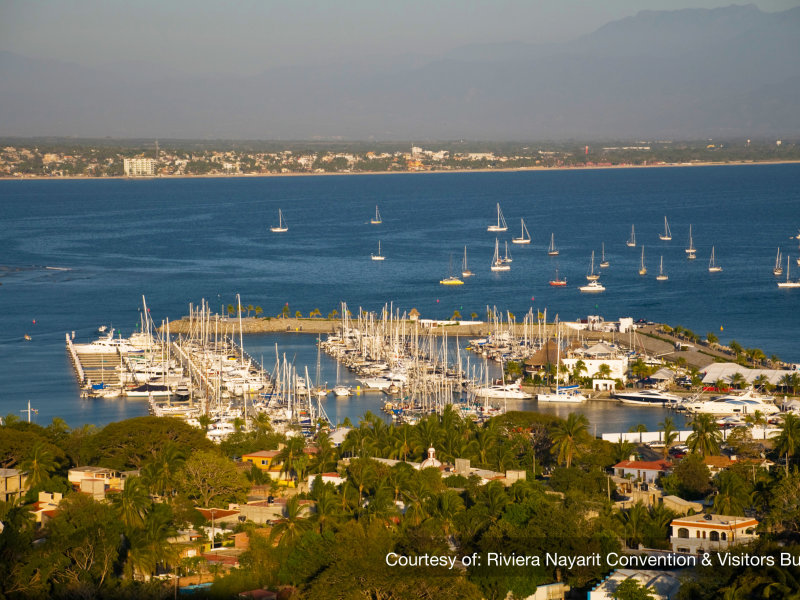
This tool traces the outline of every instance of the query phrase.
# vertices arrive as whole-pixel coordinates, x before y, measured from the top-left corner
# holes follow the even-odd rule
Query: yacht
[[[279,222],[278,226],[270,227],[270,231],[278,233],[287,232],[288,228],[282,218],[282,212],[279,208]]]
[[[623,404],[642,405],[654,405],[661,406],[669,404],[677,404],[681,402],[681,397],[657,390],[647,389],[634,391],[612,392],[611,397],[619,399]]]
[[[789,256],[787,256],[787,276],[785,282],[778,282],[778,287],[783,288],[796,288],[800,287],[800,280],[794,281],[790,281],[790,263]]]
[[[539,402],[576,404],[585,402],[588,399],[579,391],[579,387],[576,385],[562,387],[559,385],[560,377],[560,348],[561,344],[560,327],[558,327],[557,340],[556,380],[555,391],[537,394],[536,398]],[[589,286],[595,285],[599,282],[590,282]]]
[[[551,240],[550,244],[548,248],[548,255],[551,256],[558,256],[559,252],[556,248],[554,242],[554,235],[555,234],[551,233]]]
[[[476,397],[495,399],[512,399],[517,400],[532,399],[533,395],[522,390],[519,383],[502,385],[500,384],[481,387],[475,390]]]
[[[601,254],[600,268],[607,268],[610,266],[610,262],[605,258],[604,249],[604,243],[602,243]]]
[[[656,280],[660,281],[664,281],[668,280],[668,275],[665,274],[663,268],[663,256],[661,256],[660,263],[660,268],[659,273],[656,278]]]
[[[464,250],[464,255],[462,267],[462,277],[466,278],[473,276],[473,272],[468,268],[467,261],[467,248],[465,245]]]
[[[773,269],[773,273],[775,276],[779,276],[783,274],[782,262],[782,258],[781,253],[779,248],[778,248],[775,265]],[[788,260],[787,263],[788,265]]]
[[[523,219],[521,219],[521,233],[520,237],[512,238],[512,243],[519,244],[530,244],[531,238]]]
[[[631,235],[629,239],[626,243],[628,247],[634,247],[636,246],[635,233],[634,225],[632,225],[631,231]]]
[[[758,394],[750,389],[739,395],[729,394],[713,397],[709,400],[690,402],[683,405],[687,411],[694,413],[706,413],[720,415],[745,414],[752,414],[758,411],[767,416],[776,414],[781,410],[775,405],[772,397]]]
[[[644,246],[642,246],[641,262],[639,272],[638,270],[639,275],[643,276],[646,275],[647,271],[644,261]]]
[[[595,281],[599,279],[600,275],[594,271],[594,257],[595,255],[593,250],[591,254],[590,271],[586,276],[587,281]]]
[[[718,272],[722,271],[722,267],[718,266],[715,261],[715,249],[712,245],[712,249],[708,269],[709,272]]]
[[[568,284],[566,278],[562,279],[559,279],[558,273],[558,269],[556,269],[555,273],[555,277],[554,279],[549,281],[549,285],[555,287],[564,287]]]
[[[665,229],[663,234],[659,234],[659,238],[663,241],[670,241],[672,238],[671,231],[668,224],[667,218],[665,215],[664,222]]]
[[[382,219],[377,205],[376,204],[375,210],[375,214],[374,218],[371,219],[370,223],[373,225],[378,225],[382,223]]]
[[[378,253],[376,254],[371,254],[371,259],[374,261],[381,261],[385,260],[385,258],[381,253],[381,244],[379,240],[378,242]]]
[[[690,223],[689,234],[689,244],[685,251],[687,255],[687,260],[692,260],[696,259],[696,250],[693,244],[692,230],[692,226]]]
[[[592,281],[586,285],[579,287],[579,291],[585,293],[599,293],[605,291],[606,288],[598,281],[594,280],[596,281]]]

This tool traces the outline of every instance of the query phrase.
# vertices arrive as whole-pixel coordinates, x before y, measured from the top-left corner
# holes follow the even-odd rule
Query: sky
[[[35,58],[58,59],[98,68],[122,61],[152,63],[166,70],[188,73],[208,73],[255,74],[276,66],[329,65],[343,62],[376,61],[397,56],[434,56],[464,45],[518,41],[528,43],[566,42],[612,21],[632,15],[641,10],[674,10],[684,8],[715,8],[733,4],[724,0],[392,0],[228,0],[142,0],[124,2],[117,0],[0,0],[0,49]],[[751,2],[766,12],[777,12],[800,5],[800,0],[755,0]]]

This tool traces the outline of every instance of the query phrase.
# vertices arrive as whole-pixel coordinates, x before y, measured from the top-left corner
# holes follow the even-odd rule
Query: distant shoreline
[[[390,171],[337,172],[315,173],[301,172],[279,173],[262,173],[169,175],[159,175],[151,177],[132,177],[120,176],[98,177],[82,176],[50,177],[27,175],[17,177],[1,176],[0,181],[40,180],[45,181],[72,180],[147,180],[170,179],[224,179],[282,177],[352,176],[367,175],[407,175],[461,173],[495,173],[588,170],[668,168],[713,167],[757,165],[800,164],[800,160],[770,161],[753,161],[746,161],[674,163],[639,165],[580,165],[557,167],[528,167],[485,169],[453,169]]]

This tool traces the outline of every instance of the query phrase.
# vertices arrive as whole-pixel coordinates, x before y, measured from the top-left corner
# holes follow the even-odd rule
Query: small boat
[[[352,395],[350,388],[342,385],[337,385],[332,390],[333,394],[337,397],[348,397]]]
[[[718,272],[722,271],[722,267],[718,266],[715,261],[715,249],[712,245],[712,249],[708,269],[709,272]]]
[[[513,261],[511,257],[508,252],[508,244],[506,240],[505,245],[505,256],[501,259],[504,263],[509,264]]]
[[[553,280],[549,281],[549,285],[555,287],[564,287],[568,284],[566,279],[559,279],[558,273],[558,269],[556,269],[555,273],[555,277]]]
[[[375,217],[371,219],[370,223],[373,225],[378,225],[382,223],[382,220],[379,211],[378,207],[376,204],[375,211]]]
[[[556,367],[555,390],[545,393],[539,393],[536,397],[538,402],[571,403],[583,403],[588,399],[579,391],[578,386],[560,386],[560,351],[561,343],[560,326],[557,331],[557,356]],[[592,282],[586,287],[598,285],[598,282]]]
[[[775,265],[772,273],[776,276],[782,275],[783,273],[782,262],[782,258],[781,253],[779,248],[778,248]],[[788,259],[787,261],[787,269],[788,267]]]
[[[602,244],[601,253],[601,260],[600,265],[599,263],[600,268],[608,268],[610,265],[609,261],[605,258],[604,251],[604,243]]]
[[[551,240],[550,244],[548,248],[548,255],[551,256],[556,256],[560,253],[559,252],[556,248],[554,242],[554,235],[555,234],[551,233]]]
[[[579,291],[583,293],[599,293],[605,291],[606,288],[598,281],[591,281],[591,282],[584,286],[579,287]]]
[[[28,334],[24,334],[23,339],[26,341],[31,341],[32,339],[32,337]]]
[[[642,246],[641,265],[640,263],[639,275],[643,276],[646,275],[647,271],[644,261],[644,246]]]
[[[279,208],[279,225],[276,227],[271,227],[269,231],[279,233],[288,231],[288,228],[282,218],[282,212]]]
[[[499,202],[497,204],[497,224],[488,226],[486,231],[495,232],[504,232],[508,230],[507,224],[500,208]]]
[[[595,281],[599,279],[599,274],[595,273],[594,268],[594,251],[593,250],[591,254],[590,271],[586,276],[587,281]]]
[[[377,255],[375,254],[371,254],[371,259],[374,261],[381,261],[385,260],[385,258],[381,253],[381,243],[382,242],[378,241],[378,251]]]
[[[467,248],[465,245],[464,250],[464,254],[462,266],[462,277],[466,278],[473,276],[473,272],[468,268],[467,261]]]
[[[494,254],[491,265],[491,271],[509,271],[511,267],[507,264],[500,258],[499,253],[499,241],[496,237],[496,240]]]
[[[783,288],[796,288],[800,287],[800,280],[794,281],[790,281],[790,263],[788,255],[787,258],[787,276],[785,282],[778,282],[778,287]]]
[[[446,278],[439,281],[440,285],[463,285],[464,283],[463,281],[453,274],[453,267],[452,254],[450,260],[450,275]]]
[[[689,244],[685,251],[687,255],[687,260],[692,260],[696,259],[696,250],[693,244],[692,230],[692,226],[690,223],[689,236]]]
[[[671,231],[668,224],[667,218],[665,215],[664,220],[664,227],[665,225],[664,233],[659,235],[660,240],[665,241],[670,241],[672,238]]]
[[[668,276],[664,273],[663,268],[663,256],[661,256],[659,273],[656,278],[659,281],[664,281],[668,280]]]
[[[632,225],[631,231],[631,235],[629,239],[626,243],[628,247],[635,247],[636,245],[635,234],[634,225]]]
[[[520,237],[516,238],[512,238],[512,243],[517,244],[530,244],[531,238],[523,219],[521,219],[521,233]]]

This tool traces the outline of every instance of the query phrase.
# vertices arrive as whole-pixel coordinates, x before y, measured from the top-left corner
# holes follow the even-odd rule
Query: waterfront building
[[[606,378],[614,380],[619,379],[625,382],[627,377],[628,365],[628,356],[617,349],[603,342],[599,342],[587,348],[579,348],[571,351],[567,357],[562,358],[561,362],[567,370],[572,371],[578,361],[582,361],[585,368],[584,375],[593,375],[599,372],[601,365],[606,364],[611,371]]]
[[[128,177],[140,177],[138,176],[150,177],[155,176],[155,171],[156,161],[151,158],[124,158],[124,174]]]
[[[640,585],[646,588],[654,600],[667,600],[675,597],[680,587],[680,580],[673,573],[666,571],[639,570],[627,569],[618,569],[591,590],[588,594],[588,600],[614,600],[617,589],[622,582],[632,578]]]
[[[752,542],[757,538],[756,529],[759,523],[755,518],[710,514],[696,514],[691,516],[679,517],[671,522],[671,546],[674,553],[701,554],[705,552],[725,550],[733,545]]]

